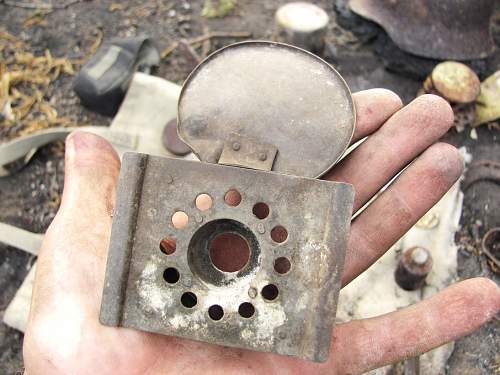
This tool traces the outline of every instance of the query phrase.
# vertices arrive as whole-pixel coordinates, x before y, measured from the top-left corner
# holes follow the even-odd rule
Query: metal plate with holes
[[[328,357],[353,200],[353,189],[351,185],[248,169],[129,153],[123,157],[100,319],[106,325],[128,327],[242,348],[291,355],[315,361],[325,361]],[[246,246],[246,260],[232,269],[222,271],[212,250],[221,236],[234,236],[231,251],[235,251],[237,241]]]
[[[331,168],[348,147],[354,131],[355,111],[350,91],[341,76],[327,63],[315,55],[295,47],[283,44],[260,41],[236,43],[212,54],[193,71],[184,84],[179,100],[178,117],[179,134],[201,160],[214,163],[243,166],[249,159],[241,161],[230,157],[230,146],[236,143],[254,153],[252,168],[271,170],[287,174],[308,177],[319,177]],[[269,154],[277,154],[274,159]]]

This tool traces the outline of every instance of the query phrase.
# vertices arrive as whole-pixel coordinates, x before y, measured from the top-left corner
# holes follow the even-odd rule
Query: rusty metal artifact
[[[359,15],[380,24],[387,32],[396,45],[407,52],[420,56],[437,59],[469,60],[488,57],[494,50],[494,44],[489,26],[495,0],[354,0],[350,0],[349,5],[352,10]]]
[[[354,107],[349,90],[337,72],[324,61],[305,51],[291,46],[268,42],[244,42],[227,47],[211,55],[196,68],[186,81],[179,100],[178,133],[202,161],[197,162],[132,153],[124,155],[119,182],[100,318],[104,325],[127,327],[235,347],[294,356],[314,361],[324,361],[328,359],[352,210],[354,191],[352,185],[309,178],[322,175],[339,159],[349,144],[354,128]]]
[[[414,247],[404,251],[400,256],[398,266],[395,272],[395,278],[398,285],[405,290],[416,290],[422,288],[425,282],[426,277],[432,268],[433,261],[430,253],[427,249],[420,247]]]
[[[235,165],[273,171],[288,174],[315,178],[321,176],[337,162],[347,148],[354,132],[355,112],[350,92],[344,80],[330,65],[316,56],[301,49],[278,43],[256,41],[233,44],[210,55],[186,80],[179,101],[179,135],[202,161],[230,165]],[[234,150],[233,143],[240,143],[243,149]],[[263,161],[261,153],[268,155]]]

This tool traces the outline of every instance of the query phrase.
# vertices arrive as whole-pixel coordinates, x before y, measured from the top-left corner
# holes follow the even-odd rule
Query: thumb
[[[110,144],[101,137],[86,132],[75,132],[67,137],[66,146],[64,190],[60,209],[47,231],[39,254],[32,306],[36,306],[39,300],[47,300],[60,292],[71,291],[85,292],[91,290],[93,294],[96,288],[101,288],[111,227],[112,215],[115,199],[117,178],[119,173],[120,163],[118,156]],[[85,278],[92,274],[93,282]],[[43,298],[37,298],[42,294],[48,294]]]
[[[104,139],[96,135],[85,132],[74,132],[67,137],[66,144],[64,189],[60,212],[64,216],[69,213],[74,221],[73,225],[81,225],[88,228],[89,224],[95,224],[105,218],[109,221],[114,207],[117,180],[120,167],[120,162],[118,156],[112,146]]]
[[[115,200],[116,184],[120,167],[120,161],[112,146],[101,137],[89,133],[78,132],[70,134],[66,141],[64,191],[60,209],[45,235],[38,259],[30,312],[30,317],[25,338],[24,356],[32,362],[42,359],[43,363],[36,365],[40,368],[46,368],[62,362],[75,353],[79,353],[81,343],[90,337],[98,322],[101,290],[104,280],[105,264],[111,226],[111,215]]]

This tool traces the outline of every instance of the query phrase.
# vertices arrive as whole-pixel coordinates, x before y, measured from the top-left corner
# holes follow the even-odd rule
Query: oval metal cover
[[[276,147],[278,151],[272,167],[272,171],[293,175],[317,178],[331,168],[339,159],[347,148],[353,135],[355,123],[355,109],[348,86],[336,70],[317,56],[298,48],[284,44],[261,41],[252,41],[234,44],[217,51],[205,59],[190,75],[185,82],[180,95],[178,113],[178,129],[180,137],[191,147],[200,160],[214,163],[218,161],[224,147],[235,136],[243,140],[247,139],[255,144],[269,144]]]

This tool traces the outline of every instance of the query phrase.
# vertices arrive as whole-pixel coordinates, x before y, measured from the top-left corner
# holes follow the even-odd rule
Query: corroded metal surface
[[[230,46],[210,56],[191,74],[182,90],[179,102],[178,133],[200,158],[201,163],[136,154],[125,155],[122,165],[101,309],[101,321],[106,325],[121,326],[242,348],[291,355],[315,361],[325,361],[328,357],[352,210],[354,190],[351,185],[306,178],[320,176],[339,159],[349,144],[354,130],[355,114],[350,92],[339,74],[326,63],[308,52],[291,46],[268,42],[248,42]]]
[[[421,288],[425,285],[425,280],[428,274],[432,270],[433,260],[431,254],[427,249],[420,247],[414,247],[404,251],[400,256],[397,268],[395,272],[395,279],[398,285],[405,290],[416,290]]]
[[[193,150],[202,161],[218,163],[225,143],[234,135],[247,139],[253,144],[266,143],[273,145],[278,151],[272,166],[273,171],[299,176],[318,177],[330,169],[348,147],[354,131],[355,111],[350,91],[342,78],[329,64],[309,52],[284,44],[260,41],[236,43],[218,51],[208,57],[193,71],[184,84],[179,101],[178,116],[179,135]]]
[[[420,56],[438,59],[450,59],[463,60],[485,58],[494,51],[494,45],[489,26],[495,0],[354,0],[350,0],[349,5],[352,10],[361,16],[374,21],[383,27],[397,46],[406,51]]]
[[[325,361],[328,357],[349,227],[354,191],[350,185],[255,170],[150,156],[135,153],[124,156],[121,172],[101,312],[101,322],[107,325],[128,327],[248,349],[296,356],[315,361]],[[209,252],[210,242],[221,233],[237,233],[250,247],[250,256],[244,267],[237,272],[223,272],[212,263]],[[182,228],[174,227],[172,216],[181,211],[187,215],[187,225]],[[211,204],[199,209],[196,204],[199,194],[208,194]],[[227,200],[226,191],[239,192],[239,199]],[[268,210],[255,207],[258,203],[264,203]],[[284,259],[284,265],[278,266],[277,259]]]

